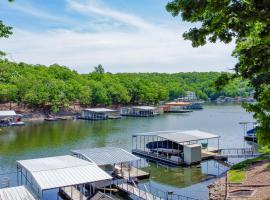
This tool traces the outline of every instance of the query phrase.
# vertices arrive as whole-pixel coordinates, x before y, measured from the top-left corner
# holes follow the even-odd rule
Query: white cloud
[[[101,16],[108,17],[115,20],[122,22],[126,24],[134,26],[138,28],[144,29],[148,29],[153,27],[152,25],[146,22],[140,18],[131,14],[126,13],[122,12],[115,11],[105,7],[104,6],[102,7],[98,4],[97,3],[92,1],[88,1],[87,3],[79,3],[78,1],[72,0],[68,0],[68,6],[72,9],[78,12],[88,15],[91,13],[93,13]]]
[[[86,4],[78,3],[78,1],[69,0],[69,8],[88,15],[88,12],[117,21],[136,28],[136,30],[130,31],[113,29],[108,31],[84,32],[76,32],[72,30],[52,30],[48,32],[33,32],[15,29],[14,34],[10,39],[4,40],[0,39],[0,45],[3,50],[12,53],[13,58],[17,60],[36,64],[40,63],[49,65],[55,63],[66,65],[80,72],[88,72],[92,70],[92,67],[100,63],[104,65],[107,71],[114,72],[153,71],[166,72],[189,71],[220,71],[229,69],[234,65],[235,61],[230,55],[234,45],[214,44],[209,44],[204,47],[192,49],[190,42],[183,40],[180,33],[183,31],[171,26],[153,25],[134,15],[112,10],[106,7],[102,7],[90,1]]]

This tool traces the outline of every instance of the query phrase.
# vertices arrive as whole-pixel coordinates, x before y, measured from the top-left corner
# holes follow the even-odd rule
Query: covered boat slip
[[[16,187],[6,188],[0,189],[0,200],[38,200],[38,198],[29,190],[24,186],[20,186]]]
[[[213,159],[218,152],[219,146],[219,140],[220,136],[209,133],[203,131],[195,130],[191,130],[187,131],[162,131],[134,134],[132,138],[132,152],[137,155],[144,157],[150,160],[158,161],[166,164],[175,165],[189,165],[201,162],[202,160]],[[217,148],[209,147],[208,143],[210,139],[216,139],[217,144]]]
[[[0,127],[11,126],[19,126],[24,125],[24,121],[23,123],[21,120],[22,115],[18,114],[13,110],[1,110],[0,113]]]
[[[122,107],[120,111],[120,113],[122,116],[126,116],[141,117],[152,117],[158,114],[159,114],[158,109],[156,107],[150,106],[133,106],[131,107]]]
[[[55,189],[59,189],[60,192],[64,192],[66,196],[70,197],[66,199],[84,199],[89,196],[93,195],[95,191],[88,191],[85,187],[86,184],[97,183],[101,181],[111,180],[113,178],[95,164],[72,156],[66,155],[67,156],[62,156],[43,158],[24,160],[17,161],[17,172],[18,184],[24,184],[30,187],[34,191],[35,191],[40,200],[44,198],[44,192]]]
[[[81,112],[81,116],[77,117],[80,119],[89,120],[105,120],[110,118],[111,115],[114,118],[121,116],[116,112],[118,111],[110,109],[104,108],[89,108],[87,109],[83,109]]]
[[[119,178],[126,178],[124,179],[137,178],[139,179],[148,178],[150,174],[139,169],[139,164],[140,158],[125,150],[120,148],[110,147],[104,147],[102,148],[85,149],[77,150],[73,150],[71,151],[73,155],[79,158],[92,162],[96,164],[103,169],[108,173],[113,176],[115,176]],[[132,165],[136,165],[135,167]]]

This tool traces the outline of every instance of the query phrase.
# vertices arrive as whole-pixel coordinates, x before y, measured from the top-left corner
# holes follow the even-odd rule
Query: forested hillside
[[[120,73],[116,74],[106,73],[100,65],[94,72],[87,74],[80,74],[65,67],[57,65],[52,65],[48,67],[40,65],[31,65],[23,63],[16,64],[6,60],[0,60],[0,102],[15,102],[26,105],[30,107],[45,107],[57,112],[61,108],[67,107],[75,102],[85,105],[89,105],[93,106],[100,105],[123,104],[156,104],[162,100],[171,100],[185,94],[185,91],[194,91],[201,99],[214,99],[221,95],[232,96],[247,96],[250,89],[246,83],[238,79],[229,85],[222,91],[215,91],[213,83],[219,77],[220,73],[214,72],[200,73],[196,72],[168,74],[162,73]]]

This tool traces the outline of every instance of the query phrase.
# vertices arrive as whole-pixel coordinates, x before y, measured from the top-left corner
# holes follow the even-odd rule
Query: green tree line
[[[234,97],[235,96],[248,96],[251,89],[247,84],[239,79],[236,80],[221,91],[216,90],[213,83],[221,74],[217,72],[205,72],[201,73],[197,72],[168,74],[164,73],[119,73],[115,74],[109,73],[105,73],[103,67],[100,65],[95,68],[94,72],[86,74],[80,74],[66,67],[55,64],[48,67],[41,65],[32,65],[24,63],[17,63],[11,62],[5,59],[0,59],[0,102],[16,102],[30,107],[43,108],[56,112],[62,108],[66,108],[76,102],[86,106],[109,105],[146,104],[156,104],[160,101],[172,100],[185,95],[186,91],[194,91],[198,97],[205,100],[209,99],[214,99],[222,95]]]

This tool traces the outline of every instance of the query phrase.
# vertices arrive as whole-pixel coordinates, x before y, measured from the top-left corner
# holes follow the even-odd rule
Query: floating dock
[[[159,113],[156,107],[148,106],[133,106],[131,107],[122,107],[120,111],[120,113],[122,116],[139,117],[153,117],[159,114]]]
[[[121,166],[117,165],[115,167],[117,170],[116,176],[120,178],[126,178],[124,179],[132,178],[136,178],[140,180],[149,178],[150,177],[150,173],[144,171],[134,167],[129,167],[131,168],[126,167],[122,167],[122,168],[121,170]]]
[[[159,162],[165,164],[176,166],[182,166],[197,164],[205,160],[216,159],[219,153],[219,140],[220,136],[209,133],[203,131],[195,130],[188,131],[162,131],[143,133],[136,134],[132,136],[132,153],[150,160]],[[217,139],[217,148],[208,147],[208,139]],[[218,159],[226,159],[225,156],[221,157],[219,155]],[[201,141],[203,143],[198,143]]]

